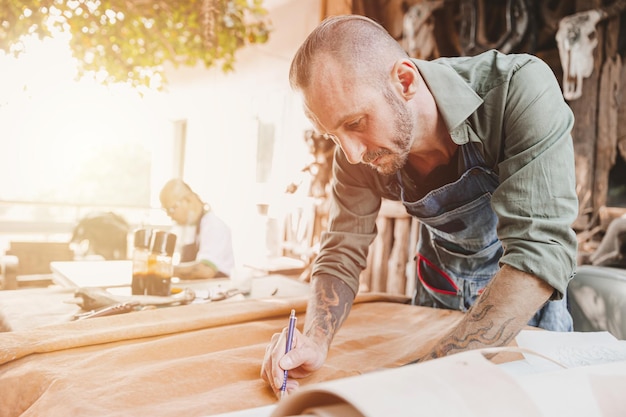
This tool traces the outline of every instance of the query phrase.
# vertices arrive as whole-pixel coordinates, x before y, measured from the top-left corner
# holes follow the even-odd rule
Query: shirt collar
[[[462,124],[483,102],[483,100],[456,71],[446,64],[445,59],[430,61],[412,59],[426,83],[434,98],[439,112],[442,116],[447,127],[454,141],[460,144],[467,141],[466,135],[455,134],[458,129],[462,128]]]

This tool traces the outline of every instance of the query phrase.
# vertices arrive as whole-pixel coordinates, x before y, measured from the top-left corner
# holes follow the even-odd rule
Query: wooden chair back
[[[372,243],[369,250],[366,269],[360,274],[360,292],[383,292],[412,297],[415,289],[416,266],[414,258],[416,245],[419,233],[417,220],[408,214],[402,203],[397,201],[383,200],[377,221],[378,235]]]

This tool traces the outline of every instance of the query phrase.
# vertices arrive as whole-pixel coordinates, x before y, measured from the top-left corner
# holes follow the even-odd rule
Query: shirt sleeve
[[[365,170],[374,171],[370,168],[361,164],[351,165],[346,159],[339,147],[334,153],[333,178],[331,190],[328,226],[327,231],[321,234],[320,245],[320,250],[312,271],[313,277],[329,275],[343,280],[352,290],[356,294],[358,290],[360,273],[366,266],[367,257],[369,246],[376,236],[376,220],[381,203],[381,198],[375,187],[371,183],[375,177]]]
[[[562,298],[569,281],[575,273],[577,244],[576,236],[571,226],[576,218],[578,207],[575,183],[575,162],[571,131],[574,121],[573,113],[563,98],[558,84],[549,66],[538,59],[531,59],[513,73],[506,96],[506,104],[503,114],[503,138],[502,157],[498,165],[500,185],[494,193],[492,200],[493,207],[499,218],[498,234],[505,250],[500,262],[540,277],[558,291],[552,297]]]

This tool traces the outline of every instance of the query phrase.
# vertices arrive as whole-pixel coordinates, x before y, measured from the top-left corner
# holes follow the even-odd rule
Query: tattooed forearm
[[[497,327],[491,321],[482,325],[474,331],[460,337],[454,334],[449,335],[441,341],[439,349],[435,352],[437,356],[442,356],[478,347],[503,346],[512,340],[516,332],[506,331],[515,319],[509,319]]]
[[[469,320],[474,322],[478,322],[485,319],[485,318],[494,307],[492,304],[487,304],[486,300],[489,300],[491,295],[491,289],[488,287],[486,287],[483,292],[482,296],[479,298],[474,306],[472,306],[468,312]]]
[[[488,347],[504,346],[511,342],[532,316],[549,298],[553,289],[539,278],[505,265],[486,288],[477,301],[463,317],[457,326],[436,343],[426,355],[415,361],[416,362],[440,357],[466,350]]]
[[[501,322],[499,320],[497,323],[490,319],[486,318],[493,306],[480,306],[477,304],[464,318],[457,328],[442,338],[432,350],[426,356],[415,362],[441,357],[455,353],[472,349],[487,347],[503,346],[509,343],[519,331],[519,327],[514,318],[509,318]]]
[[[335,333],[341,326],[349,314],[354,298],[354,294],[351,290],[342,280],[328,276],[318,277],[312,282],[312,293],[307,312],[305,327],[305,334],[314,339],[322,340],[329,346]]]
[[[468,312],[457,328],[442,339],[431,353],[432,357],[439,357],[474,348],[501,346],[505,345],[511,341],[519,331],[519,326],[514,317],[499,317],[495,313],[496,307],[493,303],[488,287],[484,293]]]

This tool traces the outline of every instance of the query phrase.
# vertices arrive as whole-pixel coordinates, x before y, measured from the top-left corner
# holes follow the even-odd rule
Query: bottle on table
[[[150,247],[152,231],[149,229],[139,229],[134,232],[134,245],[132,259],[132,276],[131,291],[133,295],[145,295],[147,291],[148,260],[150,253]]]
[[[176,235],[165,231],[155,231],[152,235],[150,247],[150,254],[148,255],[147,266],[146,291],[146,295],[165,296],[169,296],[171,288],[171,279],[173,275],[173,265],[172,258],[176,243]]]

